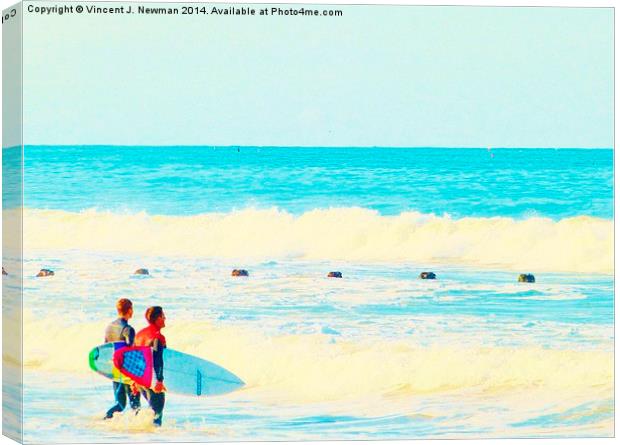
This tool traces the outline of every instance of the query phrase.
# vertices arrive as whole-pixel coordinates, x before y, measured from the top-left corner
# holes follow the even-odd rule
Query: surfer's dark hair
[[[154,306],[148,308],[145,313],[145,317],[147,321],[151,324],[155,323],[155,322],[163,313],[163,308],[160,306]]]
[[[126,315],[129,311],[129,310],[133,308],[133,305],[130,299],[122,298],[117,301],[116,306],[117,311],[119,315]]]

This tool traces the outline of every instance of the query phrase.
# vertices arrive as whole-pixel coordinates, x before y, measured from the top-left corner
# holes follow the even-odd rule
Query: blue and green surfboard
[[[239,389],[245,385],[241,379],[229,371],[216,364],[194,356],[166,348],[163,353],[164,371],[164,383],[168,392],[196,396],[212,396],[225,394]],[[92,349],[89,355],[89,362],[90,368],[99,374],[111,380],[124,383],[130,383],[136,381],[143,386],[154,386],[152,351],[149,347],[127,347],[122,343],[106,343]],[[115,366],[116,362],[120,367]]]

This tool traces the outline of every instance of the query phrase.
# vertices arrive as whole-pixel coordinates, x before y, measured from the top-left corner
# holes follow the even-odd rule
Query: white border
[[[457,6],[526,6],[541,7],[545,6],[560,7],[615,7],[617,2],[609,0],[592,0],[587,2],[582,0],[508,1],[478,0],[469,1],[461,0],[448,0],[444,1],[434,0],[381,0],[377,1],[365,0],[305,0],[288,0],[284,2],[271,0],[271,3],[302,4],[337,4],[348,5],[352,4],[377,5],[414,5]],[[616,442],[616,438],[610,439],[487,439],[463,440],[459,439],[447,440],[436,439],[373,441],[368,445],[407,445],[426,444],[441,445],[478,444],[493,445],[504,443],[519,445],[532,445],[539,444],[550,445],[591,443],[604,444]],[[228,442],[224,444],[255,443],[272,443],[284,445],[288,445],[301,443],[309,445],[346,445],[367,443],[369,441],[334,441],[312,442]],[[229,0],[204,3],[224,3],[257,4],[270,3],[270,1],[246,0]],[[0,0],[0,11],[16,3],[16,0]],[[16,443],[4,436],[0,436],[0,445],[8,445]],[[617,55],[618,41],[618,33],[615,32],[614,54]],[[614,14],[614,29],[618,31],[618,14]],[[619,160],[614,156],[614,172],[618,171]],[[614,99],[614,114],[618,116],[618,103]],[[618,190],[619,179],[615,175],[614,190]],[[615,199],[614,206],[616,216],[620,207]],[[614,64],[615,84],[617,84],[618,72]],[[148,2],[169,3],[165,0],[150,0]],[[615,369],[618,369],[618,355],[615,354]],[[130,442],[116,442],[125,445],[137,445]],[[617,120],[614,118],[615,134],[618,128]],[[179,444],[175,442],[156,442],[174,445]],[[615,314],[617,321],[618,308],[616,303]],[[59,0],[58,3],[70,3],[67,1]],[[615,238],[615,249],[619,241]],[[2,185],[0,180],[0,197],[2,189]],[[615,338],[617,338],[617,324],[616,326]],[[3,133],[0,128],[0,140]],[[0,230],[0,246],[2,235]],[[0,88],[0,103],[2,95]],[[615,400],[618,400],[616,391]]]

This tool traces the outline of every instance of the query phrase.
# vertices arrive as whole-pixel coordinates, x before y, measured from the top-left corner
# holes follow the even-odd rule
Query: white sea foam
[[[454,219],[449,216],[405,212],[395,216],[382,216],[375,211],[362,208],[336,208],[310,211],[298,216],[274,208],[264,210],[248,209],[225,213],[211,213],[193,216],[160,216],[143,213],[125,214],[89,210],[77,213],[55,210],[26,209],[24,213],[24,242],[26,250],[81,250],[169,256],[173,255],[221,258],[266,259],[288,258],[366,262],[404,262],[481,267],[525,271],[551,271],[597,273],[613,273],[613,221],[585,216],[572,217],[557,221],[538,217],[521,220],[503,217]]]
[[[247,384],[246,390],[255,395],[281,402],[320,402],[372,396],[395,397],[471,390],[489,394],[536,388],[552,391],[586,391],[590,388],[613,389],[613,353],[605,350],[577,350],[547,349],[533,346],[513,347],[464,346],[457,344],[422,347],[413,339],[365,339],[351,338],[334,341],[332,336],[318,333],[307,335],[268,335],[254,328],[177,320],[174,325],[164,330],[170,345],[176,349],[212,360],[239,375]],[[24,365],[31,370],[88,373],[88,351],[101,341],[101,323],[90,322],[68,325],[53,318],[36,318],[26,312],[24,330]]]

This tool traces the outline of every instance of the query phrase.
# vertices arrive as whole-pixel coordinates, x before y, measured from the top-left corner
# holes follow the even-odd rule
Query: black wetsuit
[[[129,398],[130,407],[135,410],[140,409],[140,394],[132,394],[130,385],[118,382],[113,382],[113,388],[115,401],[115,405],[110,408],[106,413],[105,418],[112,418],[113,414],[117,412],[122,412],[125,408],[127,404],[127,398]],[[123,342],[128,346],[134,345],[135,332],[134,328],[130,326],[125,318],[119,318],[108,325],[105,331],[105,342]]]
[[[140,389],[142,394],[147,400],[154,412],[154,424],[160,427],[162,423],[164,404],[165,406],[165,393],[163,392],[157,393],[149,388]],[[158,339],[155,339],[153,343],[153,366],[157,381],[163,382],[163,349],[166,347],[161,345]]]
[[[135,342],[137,346],[147,346],[152,348],[153,352],[153,364],[156,380],[163,383],[164,377],[164,372],[163,352],[166,347],[166,340],[158,328],[152,324],[138,332]],[[142,388],[141,392],[147,400],[154,413],[154,424],[159,426],[162,424],[163,412],[165,401],[165,392],[156,392],[152,389],[148,388]]]

